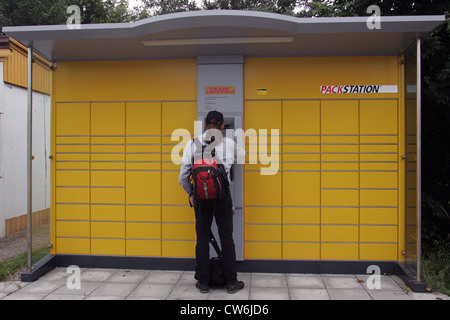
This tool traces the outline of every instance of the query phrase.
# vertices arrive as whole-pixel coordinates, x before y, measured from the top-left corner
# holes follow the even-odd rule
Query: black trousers
[[[217,200],[197,200],[194,205],[196,220],[196,226],[197,240],[196,249],[197,271],[197,279],[202,283],[208,283],[210,275],[209,270],[210,248],[209,244],[212,221],[214,216],[218,227],[223,259],[222,265],[227,283],[232,284],[237,281],[236,258],[235,247],[233,237],[233,221],[232,200],[229,190],[223,199]]]

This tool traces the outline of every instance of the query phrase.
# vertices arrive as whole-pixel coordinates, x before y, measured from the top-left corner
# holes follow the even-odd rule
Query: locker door
[[[359,153],[359,108],[358,101],[352,100],[322,100],[321,105],[321,159],[322,163],[321,180],[321,204],[322,208],[321,223],[321,259],[358,260],[358,255],[359,227],[358,228],[359,200],[358,181],[359,175],[358,171]]]
[[[55,207],[56,226],[55,230],[56,236],[56,254],[90,254],[90,248],[90,143],[90,103],[56,103],[56,192]]]
[[[126,104],[126,255],[139,256],[161,256],[161,251],[161,127],[161,102],[134,102]]]
[[[161,193],[162,205],[162,255],[170,257],[195,257],[195,245],[196,241],[195,224],[195,217],[194,210],[188,205],[188,196],[178,182],[180,166],[172,162],[171,155],[172,149],[180,142],[171,140],[172,132],[176,129],[187,129],[190,133],[189,137],[185,137],[187,142],[193,136],[194,130],[194,123],[197,118],[197,106],[195,102],[162,102],[162,109],[162,185]]]
[[[397,260],[398,210],[398,123],[397,115],[398,111],[397,100],[361,100],[360,105],[361,149],[360,198],[360,260]]]
[[[91,254],[108,255],[125,255],[125,249],[125,103],[91,103],[91,110]]]
[[[282,255],[281,250],[281,191],[282,185],[281,180],[282,172],[276,172],[272,175],[261,175],[260,168],[267,165],[259,164],[248,164],[249,157],[258,156],[260,151],[272,155],[271,138],[268,139],[269,146],[261,148],[255,144],[254,140],[247,138],[246,144],[247,158],[244,176],[244,238],[245,242],[244,251],[244,255],[246,259],[281,259]],[[269,134],[271,129],[277,129],[281,132],[281,101],[247,101],[244,108],[245,126],[246,133],[249,129],[255,129],[258,133],[260,129],[268,129]],[[281,164],[279,164],[279,170],[281,170]],[[281,155],[278,160],[281,161]],[[260,137],[258,137],[257,144]]]
[[[283,101],[283,234],[283,259],[320,259],[320,254],[320,101]]]

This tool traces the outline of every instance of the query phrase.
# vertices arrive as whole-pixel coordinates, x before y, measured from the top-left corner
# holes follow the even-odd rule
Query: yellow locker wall
[[[281,163],[279,172],[273,176],[261,176],[258,172],[260,165],[245,165],[245,259],[395,260],[399,260],[399,221],[399,174],[401,157],[399,131],[400,115],[404,110],[398,106],[398,95],[403,91],[398,87],[398,93],[375,94],[320,95],[320,85],[373,84],[397,85],[397,61],[396,57],[337,58],[248,58],[245,63],[245,129],[279,128],[281,136],[280,157]],[[267,89],[267,95],[258,97],[257,88]]]
[[[397,84],[396,57],[328,58],[245,59],[244,129],[279,129],[279,171],[272,175],[260,175],[261,164],[246,164],[244,176],[244,256],[248,259],[398,260],[399,248],[399,189],[400,151],[399,124],[402,111],[397,102],[399,94],[320,96],[320,85],[345,84]],[[173,129],[184,128],[193,133],[196,117],[196,60],[81,63],[60,63],[54,75],[54,148],[56,155],[53,163],[55,184],[53,200],[55,225],[53,234],[56,253],[179,257],[195,257],[195,220],[193,211],[187,204],[187,197],[178,183],[179,166],[172,163],[169,153],[178,142],[170,139]],[[267,88],[267,96],[257,96],[257,88]],[[247,137],[246,148],[248,152],[254,141]]]
[[[171,140],[172,131],[179,128],[187,129],[192,135],[197,114],[196,109],[196,68],[195,60],[165,62],[143,62],[139,71],[135,62],[79,63],[60,63],[55,74],[56,101],[54,105],[55,147],[54,171],[55,187],[53,200],[55,210],[54,247],[55,253],[78,254],[183,257],[195,257],[195,220],[193,210],[188,206],[185,192],[178,183],[179,166],[172,163],[170,155],[173,146],[179,143]],[[173,72],[177,67],[185,73]],[[162,101],[170,96],[172,101]],[[81,82],[82,76],[89,80]]]

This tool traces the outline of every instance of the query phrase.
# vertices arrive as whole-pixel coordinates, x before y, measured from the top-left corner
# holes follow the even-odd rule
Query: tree
[[[446,22],[434,32],[429,38],[424,41],[422,48],[422,111],[423,181],[423,228],[428,245],[432,246],[444,242],[450,243],[450,147],[448,143],[450,139],[450,98],[449,94],[450,86],[450,19],[447,18]]]
[[[314,1],[310,2],[302,0],[303,5],[305,6],[306,10],[299,15],[305,16],[363,16],[367,15],[367,8],[372,5],[377,5],[381,11],[381,15],[387,16],[392,15],[413,15],[442,14],[449,9],[449,2],[445,0],[423,0],[419,1],[397,0],[351,0],[347,1],[341,0],[330,0]]]
[[[55,24],[60,24],[65,23],[67,16],[65,12],[67,6],[65,1],[55,0],[43,0],[39,1],[31,0],[2,0],[0,3],[0,22],[2,26],[38,25]]]
[[[269,12],[284,14],[288,14],[292,15],[296,5],[296,0],[203,0],[203,8],[206,10],[249,10]]]
[[[155,15],[161,15],[171,13],[189,11],[199,10],[195,1],[196,0],[167,0],[169,1],[163,0],[143,0],[144,5],[143,8],[150,16]]]
[[[81,11],[81,20],[82,24],[99,23],[111,23],[130,22],[136,19],[135,15],[128,10],[128,0],[62,0],[71,5],[76,5],[80,7]]]
[[[2,0],[0,3],[0,22],[2,26],[39,25],[44,25],[65,24],[68,18],[71,14],[67,12],[67,8],[71,5],[76,5],[81,8],[81,24],[99,23],[131,22],[142,17],[139,11],[128,11],[128,0],[27,0]]]
[[[158,15],[177,12],[200,10],[249,10],[271,12],[283,14],[293,14],[296,4],[296,0],[204,0],[200,9],[194,0],[144,0],[144,10],[146,10],[149,15]]]

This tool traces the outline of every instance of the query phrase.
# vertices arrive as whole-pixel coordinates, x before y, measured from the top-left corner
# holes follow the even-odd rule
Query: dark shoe
[[[233,294],[244,288],[244,282],[240,281],[237,281],[233,284],[227,285],[227,293],[232,294]]]
[[[209,291],[209,286],[207,284],[203,284],[199,282],[201,281],[197,281],[196,286],[196,287],[200,292],[201,293],[208,293]]]

